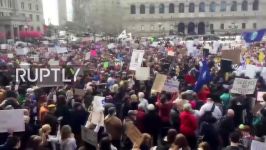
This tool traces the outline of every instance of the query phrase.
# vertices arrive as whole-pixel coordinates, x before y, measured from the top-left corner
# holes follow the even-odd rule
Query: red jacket
[[[180,114],[180,121],[181,123],[180,128],[180,132],[186,136],[195,136],[195,132],[197,128],[197,121],[196,117],[190,112],[184,111]]]
[[[138,110],[136,116],[136,125],[138,129],[142,132],[144,132],[144,124],[143,124],[145,117],[145,111],[141,110]]]
[[[209,88],[207,87],[208,88],[204,87],[206,88],[202,88],[200,92],[198,94],[198,98],[204,102],[206,102],[208,97],[209,97],[209,96],[211,92]]]
[[[184,78],[187,83],[193,85],[194,86],[196,82],[196,78],[192,75],[186,74]]]
[[[161,103],[157,103],[157,105],[159,112],[159,116],[162,121],[163,122],[168,123],[170,120],[170,112],[172,108],[173,104],[170,100],[169,102],[167,102],[163,104]]]

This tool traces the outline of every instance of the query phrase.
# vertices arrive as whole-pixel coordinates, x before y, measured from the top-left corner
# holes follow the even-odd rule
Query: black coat
[[[51,135],[57,135],[58,123],[57,117],[56,117],[52,114],[51,113],[47,113],[44,118],[42,124],[42,125],[47,124],[49,124],[51,127]]]
[[[145,132],[150,134],[152,135],[156,135],[158,134],[161,127],[161,121],[159,116],[155,111],[151,111],[147,113],[144,118],[144,130]]]

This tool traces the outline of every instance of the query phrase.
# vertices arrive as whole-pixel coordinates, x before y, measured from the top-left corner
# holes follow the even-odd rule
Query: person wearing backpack
[[[212,100],[214,99],[208,98],[206,103],[201,107],[199,112],[200,116],[200,122],[204,121],[205,120],[214,119],[218,120],[222,117],[222,113],[218,106],[216,106],[214,101]]]

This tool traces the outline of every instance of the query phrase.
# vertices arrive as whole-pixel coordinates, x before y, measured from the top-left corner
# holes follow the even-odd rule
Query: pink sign
[[[90,52],[91,56],[96,57],[97,55],[97,54],[96,50],[91,50]]]

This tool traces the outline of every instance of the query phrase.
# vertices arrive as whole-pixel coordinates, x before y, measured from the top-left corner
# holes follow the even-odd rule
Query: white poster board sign
[[[231,93],[237,94],[241,94],[245,95],[252,94],[254,93],[257,81],[257,79],[247,79],[237,78],[234,80],[233,87],[231,90]]]
[[[143,59],[144,54],[144,50],[134,50],[131,57],[131,60],[129,69],[131,70],[135,70],[140,67],[141,67],[141,66]]]
[[[105,97],[98,96],[94,96],[93,103],[92,101],[93,106],[93,110],[97,110],[103,108],[104,104]]]
[[[20,109],[15,109],[11,110],[0,110],[0,133],[8,132],[8,130],[12,130],[14,132],[21,132],[25,131],[24,113],[24,110]]]
[[[51,66],[59,66],[59,61],[51,59],[52,60],[49,60],[48,64]]]
[[[174,93],[174,92],[178,92],[179,90],[179,86],[180,82],[177,80],[167,80],[164,85],[163,91]]]
[[[29,51],[29,49],[25,47],[26,48],[16,48],[16,50],[15,50],[17,55],[27,55],[27,54]]]
[[[12,53],[8,53],[10,54],[7,54],[7,57],[11,59],[15,57],[14,56]]]
[[[251,145],[251,150],[265,150],[266,148],[266,143],[261,142],[254,140],[252,140]]]
[[[56,47],[56,51],[58,54],[67,53],[68,51],[66,47]]]
[[[85,59],[86,60],[90,60],[91,53],[90,55],[89,51],[87,54],[86,52]]]
[[[148,80],[149,80],[150,76],[150,68],[148,67],[141,67],[137,69],[136,72],[136,76],[135,74],[136,79],[141,81]]]

